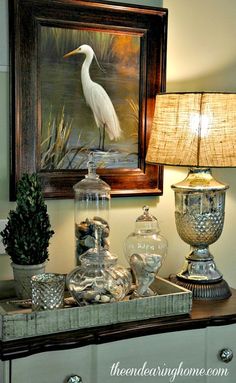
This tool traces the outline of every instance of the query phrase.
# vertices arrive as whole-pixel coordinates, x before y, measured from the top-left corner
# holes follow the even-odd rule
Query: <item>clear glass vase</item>
[[[117,264],[117,257],[113,256],[109,251],[101,246],[102,228],[100,225],[94,224],[96,226],[94,230],[96,234],[96,243],[95,247],[88,250],[80,256],[80,266],[76,267],[71,273],[69,273],[66,280],[69,291],[79,305],[85,305],[95,303],[107,303],[122,300],[128,293],[130,291],[132,280],[130,271]]]
[[[148,206],[143,206],[143,214],[137,218],[135,225],[135,231],[128,236],[125,241],[124,248],[125,254],[129,263],[135,279],[135,289],[132,297],[137,297],[150,296],[155,294],[150,287],[162,264],[167,252],[167,241],[161,234],[157,219],[152,215],[150,214]]]
[[[74,206],[75,208],[75,228],[76,250],[76,263],[80,265],[80,258],[82,254],[90,249],[95,247],[96,239],[96,228],[99,224],[102,228],[101,241],[101,246],[105,249],[109,250],[109,221],[110,199],[110,186],[102,180],[100,178],[96,171],[95,163],[93,159],[93,153],[90,152],[88,164],[88,173],[83,180],[79,182],[74,186],[75,200]]]

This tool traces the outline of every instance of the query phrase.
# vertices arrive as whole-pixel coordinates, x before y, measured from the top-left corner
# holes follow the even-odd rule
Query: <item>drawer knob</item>
[[[228,348],[226,348],[222,349],[219,353],[219,357],[221,361],[225,363],[229,363],[233,358],[233,352],[232,350]]]
[[[68,379],[67,377],[66,383],[83,383],[82,380],[83,379],[79,376],[77,375],[74,375],[70,376]]]

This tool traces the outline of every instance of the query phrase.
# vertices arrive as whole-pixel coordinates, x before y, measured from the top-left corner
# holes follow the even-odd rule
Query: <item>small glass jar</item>
[[[81,265],[77,267],[70,273],[68,275],[66,279],[67,287],[71,294],[80,306],[95,303],[107,303],[122,300],[128,293],[131,287],[132,279],[130,271],[122,267],[117,264],[117,257],[113,256],[109,251],[101,247],[101,240],[102,228],[96,224],[97,227],[94,229],[96,233],[96,246],[91,248],[81,255],[80,260]]]
[[[160,233],[159,225],[157,219],[149,213],[149,206],[143,206],[143,214],[137,218],[135,226],[135,231],[128,236],[125,241],[124,250],[134,276],[136,285],[133,296],[136,297],[150,296],[156,294],[151,290],[150,286],[157,274],[167,253],[167,241]]]
[[[75,227],[76,249],[76,263],[80,265],[80,256],[89,249],[95,247],[95,239],[96,235],[95,230],[97,226],[96,224],[101,224],[103,229],[101,240],[101,246],[106,249],[109,249],[109,229],[110,193],[111,189],[109,185],[102,180],[100,178],[96,171],[95,163],[93,157],[93,153],[89,153],[88,169],[88,173],[83,180],[79,182],[74,186],[75,198],[74,208],[75,212]]]

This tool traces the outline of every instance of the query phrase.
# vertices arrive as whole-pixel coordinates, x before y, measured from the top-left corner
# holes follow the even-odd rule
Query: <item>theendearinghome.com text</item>
[[[177,377],[194,377],[198,376],[218,377],[224,377],[229,375],[229,372],[227,368],[203,368],[189,367],[185,366],[182,360],[177,367],[168,367],[164,362],[162,366],[158,365],[154,367],[149,366],[146,360],[141,367],[122,367],[119,361],[113,363],[110,370],[110,376],[129,377],[146,377],[148,382],[148,377],[169,377],[169,382],[173,383]]]

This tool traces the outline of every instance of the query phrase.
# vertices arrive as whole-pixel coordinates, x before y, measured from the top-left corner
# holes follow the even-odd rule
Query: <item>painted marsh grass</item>
[[[44,137],[42,137],[41,148],[41,168],[45,170],[51,170],[60,169],[71,168],[73,160],[77,154],[78,146],[76,150],[69,146],[69,142],[73,129],[72,125],[72,121],[66,121],[65,116],[65,111],[63,106],[59,116],[53,117],[52,115],[52,111],[50,111],[49,117],[47,122],[47,126],[44,132]],[[71,157],[73,150],[74,152],[72,158]],[[78,144],[79,142],[79,136],[78,138]]]

